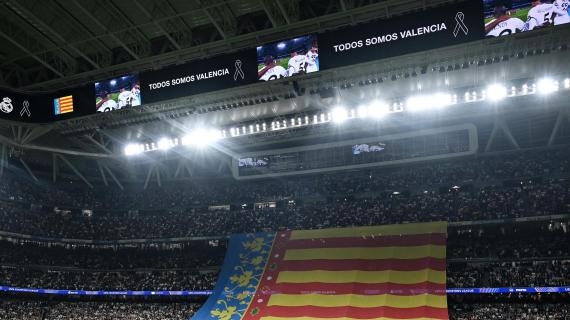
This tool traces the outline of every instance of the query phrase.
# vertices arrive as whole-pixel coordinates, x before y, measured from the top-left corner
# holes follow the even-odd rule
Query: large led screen
[[[142,105],[139,77],[136,75],[128,75],[95,83],[96,101],[96,112],[106,112]]]
[[[258,79],[262,81],[270,81],[288,77],[316,72],[320,70],[319,63],[319,57],[317,39],[314,35],[305,36],[257,47]]]

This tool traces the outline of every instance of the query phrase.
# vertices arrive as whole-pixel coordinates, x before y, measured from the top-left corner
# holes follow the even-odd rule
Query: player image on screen
[[[288,77],[310,73],[319,71],[318,50],[317,44],[315,36],[311,35],[262,46],[257,48],[258,66],[258,79],[262,81],[270,81]]]
[[[525,29],[525,23],[521,19],[514,17],[510,15],[508,10],[512,8],[507,7],[508,4],[504,1],[495,1],[494,15],[494,19],[489,22],[485,25],[485,32],[488,37],[497,37],[511,34],[521,32]]]
[[[118,105],[119,109],[126,107],[128,105],[132,105],[132,95],[131,91],[126,88],[121,88],[118,97]]]
[[[96,105],[96,108],[98,112],[107,112],[119,109],[119,105],[116,101],[112,99],[111,94],[110,94],[106,91],[100,94],[99,100]]]
[[[570,0],[483,0],[485,5],[485,32],[488,37],[499,37],[521,32],[526,32],[570,23],[569,6]],[[520,25],[523,20],[524,24]]]
[[[316,43],[314,43],[311,48],[307,54],[308,63],[307,72],[308,73],[315,72],[319,70],[318,49]]]
[[[264,61],[264,67],[258,72],[258,76],[260,80],[266,81],[270,81],[279,79],[288,76],[288,73],[286,69],[280,65],[279,66],[273,56],[267,56]]]
[[[553,25],[555,16],[553,4],[546,2],[548,1],[535,0],[532,3],[532,9],[529,11],[526,29],[529,31],[547,27]]]
[[[303,74],[307,72],[308,59],[306,55],[300,54],[297,52],[291,52],[291,57],[288,63],[289,68],[288,69],[288,74],[290,75]]]
[[[554,12],[556,13],[556,17],[554,19],[554,25],[558,25],[570,23],[570,0],[556,0],[553,2],[554,8]]]
[[[142,102],[140,91],[140,84],[137,76],[131,75],[105,81],[95,83],[96,95],[96,108],[97,112],[107,112],[115,110],[137,106],[141,106]]]
[[[134,106],[138,106],[142,104],[141,97],[140,89],[140,85],[137,83],[136,83],[131,90],[131,105]]]

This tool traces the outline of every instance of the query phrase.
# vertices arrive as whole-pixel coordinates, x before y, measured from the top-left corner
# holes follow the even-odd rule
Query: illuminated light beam
[[[537,93],[543,95],[547,95],[555,92],[558,91],[558,82],[557,82],[552,79],[548,78],[544,78],[542,79],[541,79],[537,82],[536,87]]]
[[[506,98],[507,96],[507,89],[504,85],[498,84],[493,84],[488,86],[485,92],[485,95],[488,100],[496,102],[500,101]]]
[[[345,108],[341,107],[335,107],[332,111],[331,113],[332,119],[333,122],[339,124],[343,123],[350,118],[347,110]]]

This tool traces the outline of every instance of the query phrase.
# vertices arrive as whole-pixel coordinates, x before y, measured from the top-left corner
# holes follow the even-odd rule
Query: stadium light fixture
[[[144,146],[139,144],[128,144],[124,149],[124,151],[125,155],[130,156],[138,155],[139,154],[143,153],[144,149]]]
[[[182,137],[181,141],[183,146],[205,147],[220,140],[222,138],[220,130],[210,129],[198,129]]]
[[[349,118],[348,113],[346,109],[342,107],[335,107],[332,111],[331,116],[332,114],[332,121],[335,123],[339,124],[344,122]]]
[[[181,143],[183,146],[187,146],[191,145],[193,141],[193,138],[192,134],[185,134],[181,139]]]
[[[539,94],[546,95],[550,94],[558,90],[558,83],[553,80],[554,79],[548,78],[541,78],[537,83],[537,91]]]
[[[165,151],[171,149],[173,146],[173,144],[171,140],[167,138],[162,138],[158,141],[157,146],[158,144],[158,149]]]
[[[437,93],[430,96],[429,97],[429,102],[432,106],[434,108],[443,108],[453,104],[454,100],[453,96],[451,94],[443,93]]]
[[[450,93],[446,92],[413,96],[407,98],[403,97],[395,99],[388,104],[383,101],[373,101],[368,104],[364,104],[350,110],[340,104],[326,112],[320,112],[309,115],[291,117],[286,120],[281,118],[270,122],[241,124],[235,127],[228,127],[223,131],[206,129],[195,131],[181,138],[173,139],[162,138],[158,141],[138,145],[134,144],[125,146],[124,151],[125,155],[132,155],[159,150],[167,150],[180,144],[188,146],[205,146],[220,139],[264,132],[271,130],[280,130],[293,127],[322,124],[330,122],[339,124],[351,119],[359,118],[364,119],[379,119],[391,113],[422,111],[443,108],[454,104],[481,101],[495,102],[512,97],[539,94],[546,95],[563,89],[570,90],[570,78],[552,78],[546,77],[532,82],[519,85],[495,83],[483,88],[465,91],[463,96],[459,98],[460,93],[454,92]]]
[[[425,110],[442,108],[450,105],[453,103],[453,99],[452,95],[443,93],[438,93],[430,95],[423,95],[411,97],[406,101],[406,106],[407,110],[414,112],[419,111],[425,111]]]
[[[375,119],[380,119],[384,117],[389,112],[389,108],[387,104],[381,101],[373,101],[367,108],[367,113],[368,117]]]
[[[405,105],[407,110],[413,112],[422,111],[428,109],[429,107],[426,102],[424,96],[415,96],[408,98]]]
[[[357,112],[357,116],[360,118],[367,118],[368,116],[369,107],[365,105],[362,105],[358,107]]]
[[[487,99],[488,99],[495,102],[505,99],[507,96],[507,88],[504,86],[500,84],[492,84],[487,87],[486,94]]]

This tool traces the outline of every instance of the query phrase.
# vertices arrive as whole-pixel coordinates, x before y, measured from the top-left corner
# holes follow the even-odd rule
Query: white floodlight
[[[222,139],[221,134],[219,130],[211,129],[198,129],[186,135],[182,139],[182,144],[186,146],[205,147]]]
[[[507,96],[507,88],[504,86],[500,84],[492,84],[487,87],[486,94],[487,99],[491,100],[492,101],[499,101],[505,99]]]
[[[432,108],[443,108],[453,104],[453,97],[451,94],[443,93],[437,93],[428,97],[429,99],[429,103],[431,104]]]
[[[167,138],[162,138],[158,141],[157,146],[158,144],[158,149],[166,151],[167,150],[171,149],[173,146],[173,144],[171,140]]]
[[[546,95],[550,94],[558,90],[558,84],[553,80],[549,78],[541,78],[537,83],[537,91],[539,94]]]
[[[368,113],[369,107],[365,105],[362,105],[358,107],[357,112],[357,116],[360,118],[366,118],[368,117]]]
[[[384,117],[389,111],[389,108],[387,104],[381,101],[373,101],[367,108],[367,113],[368,117],[376,119],[380,119]]]
[[[143,145],[135,144],[128,144],[124,149],[124,151],[125,155],[130,156],[141,154],[144,150],[144,146]]]
[[[450,105],[453,103],[453,99],[452,95],[443,93],[438,93],[430,95],[423,95],[410,97],[406,102],[406,106],[407,110],[412,112],[419,111],[423,111],[433,109],[442,108]]]
[[[349,118],[348,113],[346,109],[342,107],[335,107],[332,111],[332,121],[339,124],[344,122]]]

